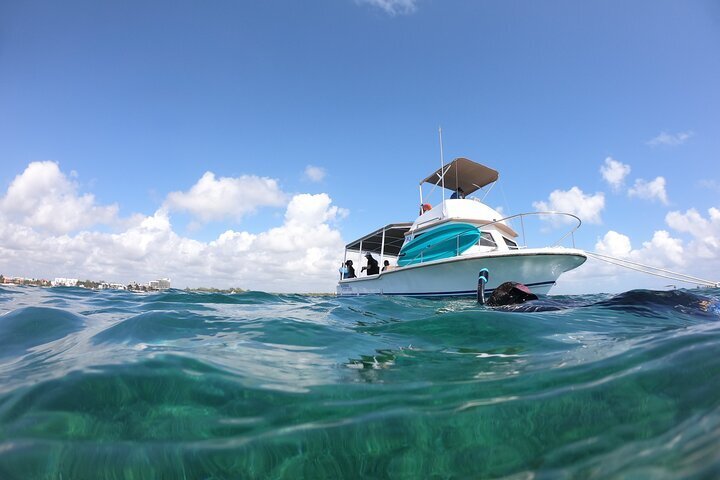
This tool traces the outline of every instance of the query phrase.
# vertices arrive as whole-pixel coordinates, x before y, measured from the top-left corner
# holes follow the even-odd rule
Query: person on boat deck
[[[384,260],[384,265],[382,269],[382,271],[385,271],[390,270],[394,268],[393,266],[390,266],[390,264],[388,260]]]
[[[453,199],[463,199],[465,198],[465,194],[463,190],[459,187],[458,187],[456,191],[454,191],[450,198]]]
[[[367,275],[374,275],[379,274],[379,266],[378,261],[374,259],[370,253],[367,253],[365,257],[366,257],[368,263],[366,267],[362,267],[361,271],[367,271]]]
[[[347,260],[344,265],[340,269],[340,273],[342,274],[342,278],[345,279],[352,278],[356,278],[355,270],[354,269],[352,260]]]

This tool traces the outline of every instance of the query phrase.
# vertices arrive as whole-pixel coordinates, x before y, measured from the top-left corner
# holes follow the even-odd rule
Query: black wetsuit
[[[379,266],[378,261],[371,257],[368,258],[368,263],[366,271],[367,271],[367,275],[374,275],[379,274]]]

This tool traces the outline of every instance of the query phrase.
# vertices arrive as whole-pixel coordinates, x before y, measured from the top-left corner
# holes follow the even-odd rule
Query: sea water
[[[330,296],[278,295],[255,292],[232,294],[196,293],[173,290],[154,294],[62,288],[4,287],[0,290],[0,479],[205,479],[306,478],[718,478],[720,467],[720,290],[633,291],[618,295],[548,297],[520,308],[490,309],[469,300],[439,300],[392,297],[337,298]]]

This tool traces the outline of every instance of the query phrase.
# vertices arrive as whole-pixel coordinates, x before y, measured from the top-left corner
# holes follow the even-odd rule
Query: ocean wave
[[[489,308],[468,300],[385,297],[344,298],[247,292],[232,294],[174,291],[146,294],[18,287],[0,290],[0,479],[51,478],[423,478],[599,478],[635,476],[658,478],[712,477],[720,467],[720,323],[719,290],[633,291],[615,295],[545,297],[516,308]]]
[[[78,315],[59,309],[43,307],[23,307],[14,310],[0,317],[0,357],[16,356],[26,352],[33,348],[65,337],[82,329],[85,323],[84,319]]]

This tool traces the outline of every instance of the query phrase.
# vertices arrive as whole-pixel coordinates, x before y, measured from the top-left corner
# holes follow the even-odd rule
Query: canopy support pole
[[[382,237],[382,241],[380,255],[380,262],[381,266],[383,264],[384,256],[385,236],[385,228],[383,228]]]

